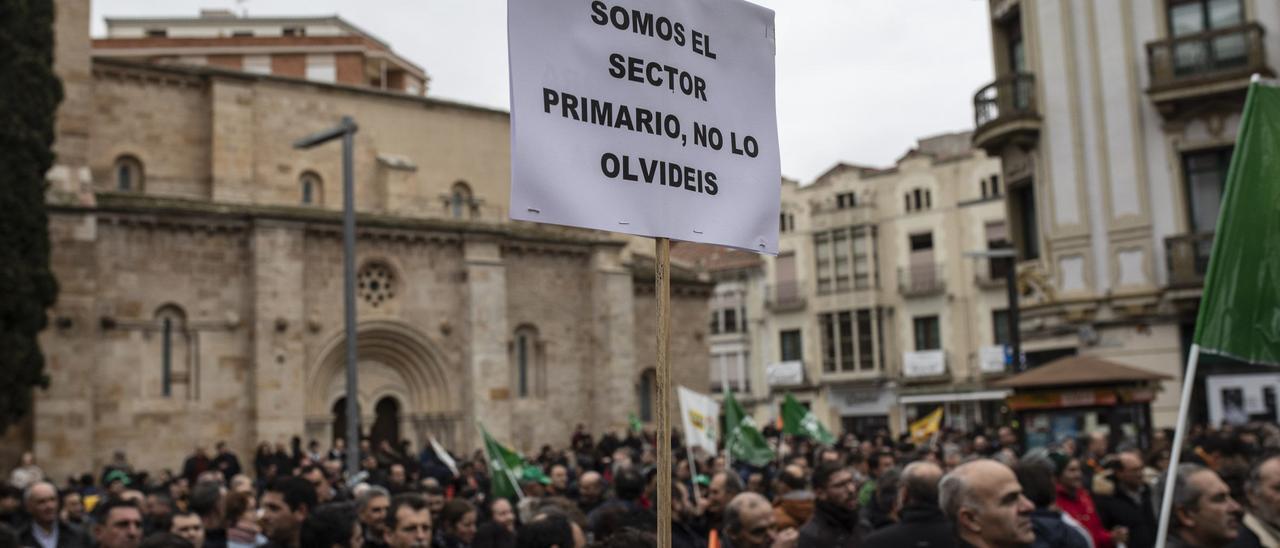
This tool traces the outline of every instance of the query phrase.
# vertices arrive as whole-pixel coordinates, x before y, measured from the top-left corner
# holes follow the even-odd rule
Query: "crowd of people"
[[[0,488],[0,547],[307,547],[558,548],[654,546],[657,527],[657,461],[653,434],[631,431],[594,437],[579,425],[563,450],[545,446],[517,472],[518,496],[498,498],[486,454],[440,454],[430,443],[416,452],[406,443],[360,441],[358,470],[346,470],[347,449],[340,438],[326,450],[317,442],[259,446],[246,471],[235,453],[220,442],[212,454],[199,446],[176,472],[136,470],[119,450],[101,472],[53,483],[28,454]],[[1142,448],[1096,432],[1027,450],[1012,428],[970,433],[943,430],[921,445],[882,433],[859,439],[850,433],[831,446],[766,430],[781,456],[760,466],[682,449],[675,433],[671,510],[672,545],[683,548],[944,547],[1148,548],[1155,545],[1159,508],[1170,455],[1170,431],[1156,431]],[[1174,478],[1168,547],[1280,547],[1280,451],[1280,430],[1272,423],[1241,427],[1192,429]]]

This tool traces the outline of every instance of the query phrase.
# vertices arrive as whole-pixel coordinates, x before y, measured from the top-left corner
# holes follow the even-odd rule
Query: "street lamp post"
[[[347,442],[346,467],[348,474],[355,474],[359,469],[359,418],[357,392],[357,358],[354,249],[355,245],[355,223],[353,177],[353,138],[358,128],[350,116],[343,116],[339,125],[294,141],[293,146],[297,149],[309,149],[340,137],[342,141],[343,207],[343,230],[344,310],[346,350],[346,438]]]
[[[1012,249],[990,249],[988,250],[965,252],[965,256],[977,259],[991,259],[1008,260],[1008,266],[1005,273],[1008,305],[1007,326],[1014,370],[1015,373],[1022,372],[1025,368],[1025,363],[1022,357],[1019,325],[1020,321],[1016,273],[1016,252]]]

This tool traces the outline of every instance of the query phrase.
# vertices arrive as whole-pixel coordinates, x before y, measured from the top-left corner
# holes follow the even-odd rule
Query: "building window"
[[[313,172],[304,172],[300,178],[301,202],[304,205],[322,205],[322,183],[320,177]]]
[[[1029,180],[1009,188],[1009,197],[1010,220],[1014,230],[1018,255],[1021,260],[1033,260],[1039,258],[1039,245],[1038,220],[1036,206],[1036,200],[1033,182]]]
[[[167,37],[167,29],[146,29],[146,36],[150,38],[163,38]]]
[[[780,232],[790,232],[795,230],[795,218],[794,214],[788,212],[780,213],[779,226]]]
[[[116,186],[116,190],[123,192],[142,192],[144,183],[144,173],[142,164],[136,157],[129,155],[124,155],[117,158],[114,164],[114,169]]]
[[[801,361],[803,358],[803,352],[801,330],[788,330],[779,332],[779,345],[781,353],[781,361]]]
[[[815,255],[815,270],[819,294],[875,288],[876,284],[874,269],[876,259],[875,252],[876,231],[874,227],[859,226],[842,228],[819,233],[814,235]]]
[[[872,314],[870,309],[861,309],[854,311],[843,311],[819,314],[819,320],[823,365],[824,372],[834,373],[872,370],[876,368],[876,354],[873,342]]]
[[[357,274],[357,290],[360,296],[366,303],[375,308],[395,297],[398,288],[395,274],[391,267],[384,263],[376,261],[371,261],[363,266]]]
[[[253,37],[254,35],[251,30],[236,30],[232,32],[231,36],[239,38],[240,37]]]
[[[1189,225],[1193,234],[1215,233],[1233,147],[1214,149],[1183,153],[1182,160],[1188,208]]]
[[[913,234],[909,236],[910,251],[927,251],[933,249],[933,245],[932,232],[927,233]]]
[[[654,420],[653,415],[654,398],[656,383],[656,374],[654,369],[647,369],[641,375],[638,390],[639,414],[639,419],[644,422],[650,422]]]
[[[512,345],[513,374],[512,381],[516,395],[519,399],[541,397],[543,384],[543,353],[538,331],[534,326],[526,324],[519,327],[515,330]]]
[[[1008,324],[1009,316],[1008,310],[992,310],[992,322],[994,338],[994,344],[999,345],[1006,345],[1010,344],[1010,333]]]
[[[242,59],[242,70],[248,73],[259,74],[271,74],[271,55],[245,55]]]
[[[188,352],[186,315],[182,308],[171,304],[160,307],[154,315],[154,322],[160,336],[161,396],[167,398],[173,395],[173,385],[179,381],[185,382]]]
[[[336,82],[336,63],[334,54],[307,54],[306,61],[305,76],[307,80],[331,83]]]
[[[450,192],[449,205],[451,216],[457,219],[469,218],[473,215],[475,207],[472,191],[469,186],[464,182],[459,181],[453,185]]]
[[[740,305],[713,309],[710,324],[710,328],[711,334],[748,332],[745,306]]]
[[[941,349],[940,330],[940,324],[938,315],[918,317],[913,319],[914,327],[915,347],[916,351],[937,350]]]
[[[1248,63],[1248,48],[1246,35],[1243,31],[1216,35],[1212,40],[1190,40],[1177,43],[1174,47],[1174,70],[1176,75],[1184,76],[1244,65]],[[1239,26],[1244,23],[1244,13],[1241,0],[1170,0],[1168,16],[1170,33],[1174,38],[1198,35]]]
[[[1000,197],[1000,184],[998,175],[993,175],[988,178],[985,178],[980,181],[981,187],[981,194],[983,199]]]
[[[905,210],[908,212],[926,210],[931,208],[931,191],[924,188],[915,188],[908,192],[905,197]]]
[[[842,193],[837,195],[837,209],[845,209],[857,207],[857,202],[855,193],[850,192],[848,193]]]
[[[306,35],[305,27],[284,27],[282,31],[283,36],[290,37],[301,37]]]

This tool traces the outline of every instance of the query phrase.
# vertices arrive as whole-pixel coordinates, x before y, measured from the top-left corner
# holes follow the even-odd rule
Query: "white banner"
[[[791,386],[800,385],[804,383],[803,361],[786,361],[770,364],[766,368],[766,380],[769,386]]]
[[[907,377],[913,377],[941,375],[946,373],[945,354],[943,350],[931,350],[927,351],[903,352],[903,374]]]
[[[429,439],[433,450],[437,456],[453,474],[455,476],[460,476],[456,464],[456,463],[447,450],[442,447],[432,435]]]
[[[682,420],[682,427],[685,433],[686,445],[690,447],[701,447],[709,454],[716,454],[717,446],[720,409],[719,403],[710,397],[690,390],[682,386],[677,388]]]
[[[980,371],[984,373],[1000,373],[1006,371],[1006,347],[1002,345],[980,346],[979,353]]]
[[[777,253],[780,177],[775,97],[774,12],[741,0],[508,0],[508,19],[511,96],[511,218],[729,246],[761,253]]]

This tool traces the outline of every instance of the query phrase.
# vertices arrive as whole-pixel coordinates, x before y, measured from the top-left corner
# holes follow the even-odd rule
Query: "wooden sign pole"
[[[659,548],[670,548],[672,520],[671,424],[669,415],[671,386],[671,371],[669,359],[669,341],[671,320],[670,299],[670,239],[657,237],[655,259],[655,286],[658,328],[657,332],[656,403],[658,449],[657,488],[657,539]]]

